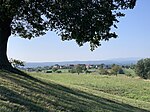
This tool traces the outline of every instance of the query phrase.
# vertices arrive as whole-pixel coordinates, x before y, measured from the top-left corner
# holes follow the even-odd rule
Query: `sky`
[[[90,48],[88,43],[81,47],[78,46],[75,41],[71,40],[72,41],[63,41],[62,42],[61,37],[57,36],[55,32],[51,32],[49,31],[46,35],[31,39],[31,40],[20,38],[21,37],[12,36],[9,38],[8,47],[7,53],[9,58],[12,58],[21,60],[27,62],[50,62],[71,61],[81,61],[98,60],[102,60],[118,58],[127,58],[131,57],[140,58],[146,58],[150,57],[150,4],[150,0],[137,0],[137,3],[134,9],[125,11],[123,12],[127,15],[124,17],[119,19],[120,22],[117,24],[118,28],[115,32],[120,36],[116,39],[112,39],[109,41],[100,43],[102,44],[102,45],[93,51],[90,51]]]

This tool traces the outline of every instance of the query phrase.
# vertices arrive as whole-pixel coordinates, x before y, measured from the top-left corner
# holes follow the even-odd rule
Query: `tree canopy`
[[[43,35],[49,30],[55,31],[59,35],[61,36],[62,40],[70,40],[74,39],[80,47],[81,46],[88,41],[89,42],[92,50],[97,47],[101,45],[101,41],[105,40],[109,40],[111,38],[116,38],[117,36],[116,32],[111,32],[111,27],[117,28],[118,17],[124,16],[121,10],[131,9],[135,7],[136,0],[0,0],[0,68],[11,69],[11,65],[8,60],[6,52],[7,52],[7,45],[8,39],[11,34],[17,35],[21,37],[30,39],[38,36]]]
[[[136,0],[41,0],[1,0],[0,3],[0,24],[1,26],[4,22],[4,26],[6,26],[6,24],[10,24],[12,33],[21,37],[26,38],[30,38],[39,36],[45,34],[49,29],[52,30],[56,31],[62,38],[62,40],[68,40],[75,39],[76,41],[79,45],[83,45],[84,43],[89,42],[91,46],[92,50],[96,47],[100,45],[100,41],[104,40],[108,40],[111,38],[116,38],[117,36],[116,32],[111,32],[111,26],[113,26],[117,29],[116,23],[119,22],[117,18],[118,17],[124,16],[125,15],[119,11],[122,9],[134,8]]]
[[[136,67],[135,68],[137,75],[141,77],[142,78],[146,79],[150,79],[150,58],[144,58],[146,59],[142,59],[138,61]]]

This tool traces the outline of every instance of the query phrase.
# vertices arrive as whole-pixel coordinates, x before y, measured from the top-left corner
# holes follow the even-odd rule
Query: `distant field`
[[[121,75],[117,76],[94,75],[90,75],[82,74],[81,75],[66,73],[57,74],[55,73],[51,74],[37,73],[31,73],[30,76],[26,75],[27,76],[21,76],[17,74],[13,74],[5,72],[0,72],[0,112],[150,112],[150,82],[142,79],[136,78],[132,78]]]
[[[56,82],[62,84],[79,88],[82,87],[106,93],[119,96],[125,97],[137,100],[145,101],[150,102],[150,81],[142,80],[144,79],[135,78],[131,78],[123,75],[115,76],[97,75],[93,75],[79,74],[81,75],[73,74],[69,74],[63,73],[65,74],[36,74],[36,77],[46,80],[48,80]],[[35,76],[34,74],[33,76]]]

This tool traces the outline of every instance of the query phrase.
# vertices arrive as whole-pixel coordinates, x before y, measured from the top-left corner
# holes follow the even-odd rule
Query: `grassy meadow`
[[[133,78],[122,75],[114,76],[98,75],[80,74],[80,75],[68,73],[63,73],[59,74],[55,73],[48,74],[44,73],[33,73],[21,75],[9,73],[9,72],[0,71],[0,112],[150,112],[150,81],[141,79],[137,77]]]

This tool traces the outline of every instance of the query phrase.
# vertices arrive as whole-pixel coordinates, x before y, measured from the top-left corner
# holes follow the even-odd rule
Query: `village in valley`
[[[134,70],[135,65],[134,64],[128,65],[123,65],[111,64],[105,65],[107,64],[74,64],[62,65],[57,64],[50,66],[39,67],[23,68],[19,68],[28,72],[35,72],[52,73],[78,73],[78,74],[82,73],[91,74],[89,73],[93,74],[93,73],[101,75],[103,74],[110,75],[122,74],[129,75],[135,75],[133,74],[128,73],[130,72],[126,72],[129,71]]]

